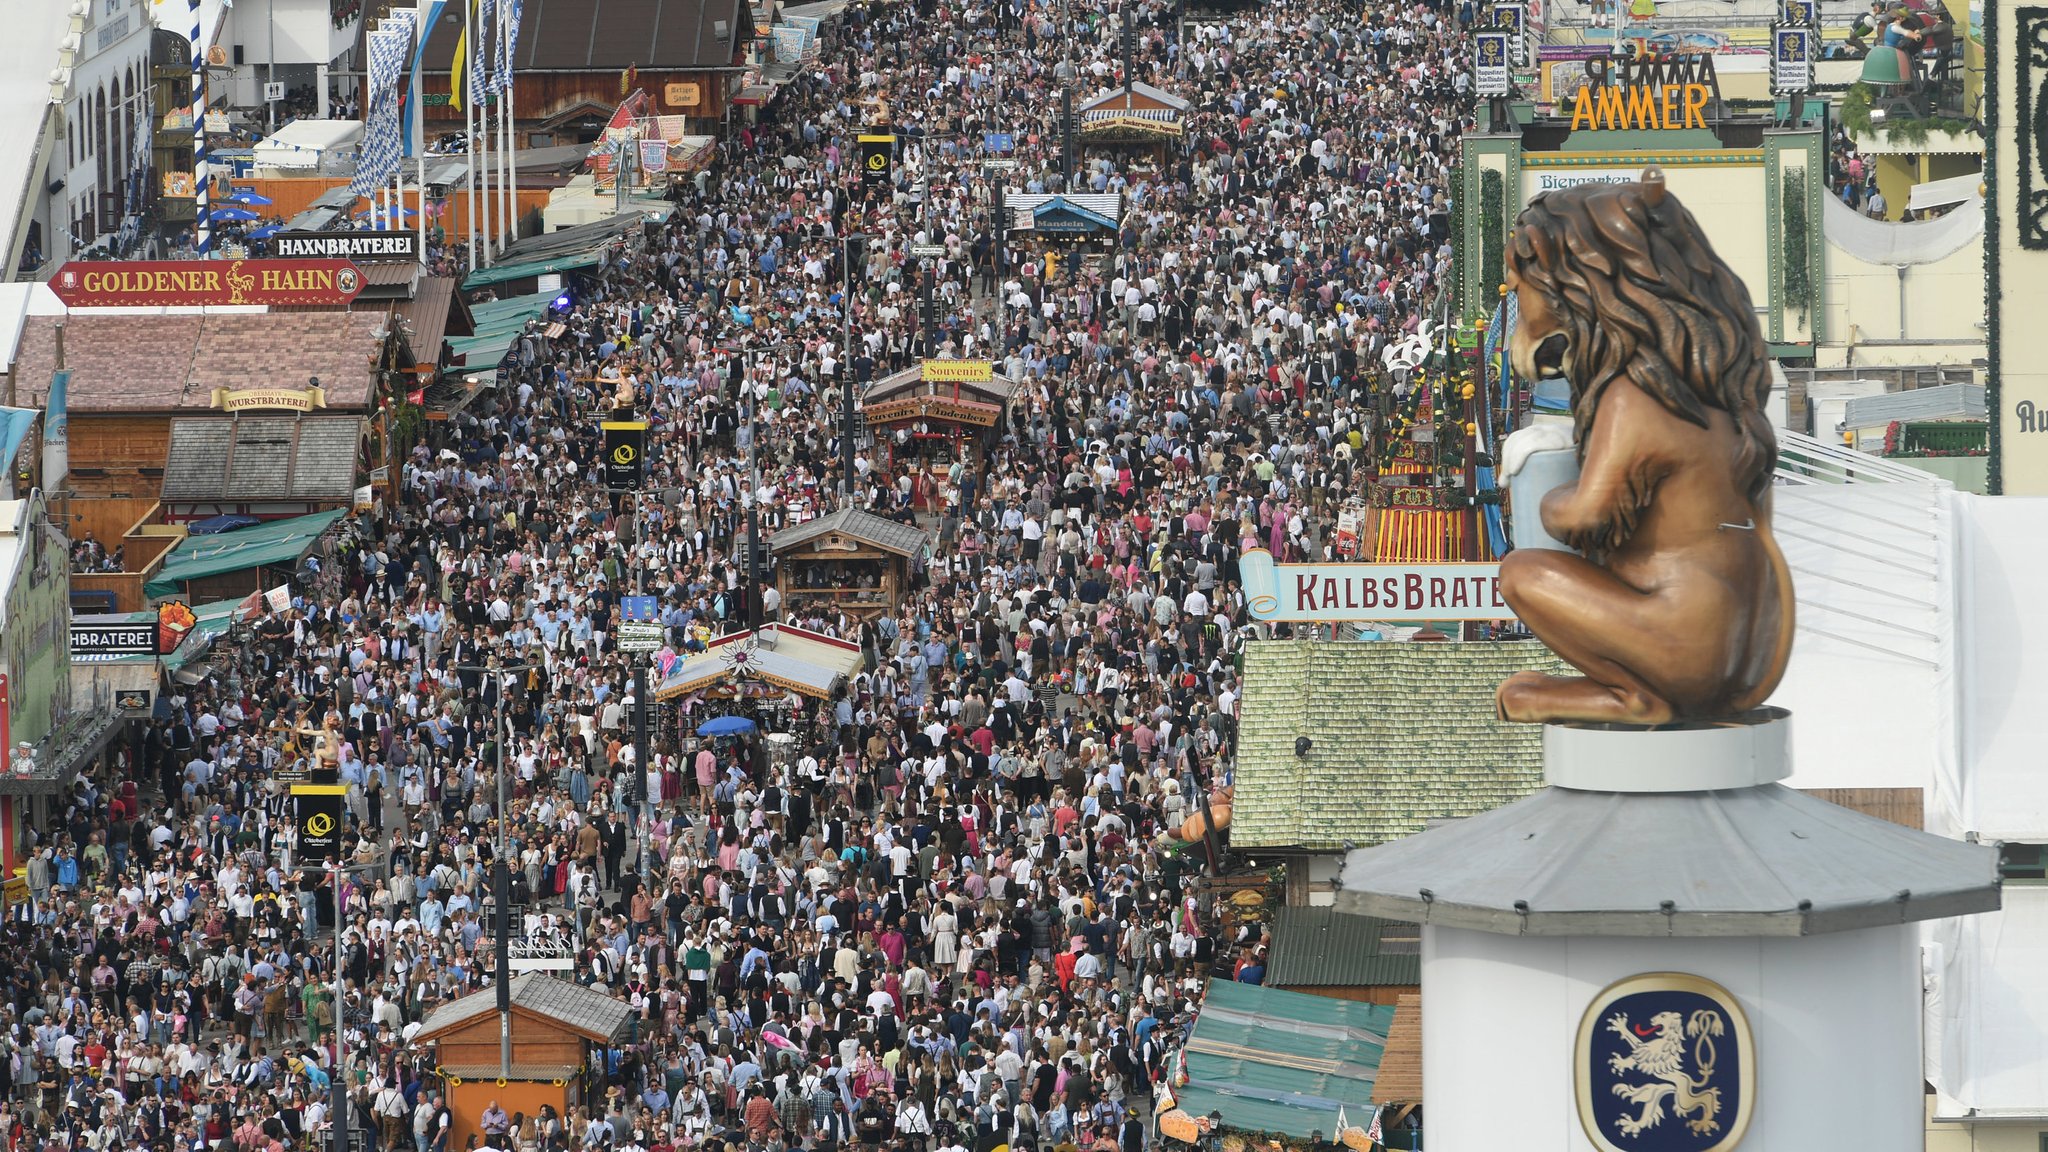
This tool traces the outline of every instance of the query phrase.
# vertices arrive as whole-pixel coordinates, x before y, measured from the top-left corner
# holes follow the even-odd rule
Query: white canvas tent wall
[[[352,170],[364,133],[363,122],[351,120],[322,120],[306,118],[291,122],[256,144],[251,152],[253,161],[257,167],[298,170],[337,171]]]
[[[47,176],[49,155],[57,147],[54,134],[69,79],[53,84],[53,71],[67,76],[73,49],[65,44],[76,23],[82,26],[82,16],[74,21],[69,0],[38,0],[8,6],[7,34],[0,38],[0,262],[0,279],[11,278],[19,260],[40,190]]]

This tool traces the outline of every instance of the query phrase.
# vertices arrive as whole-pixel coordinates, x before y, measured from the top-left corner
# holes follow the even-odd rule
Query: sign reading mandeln
[[[1263,622],[1350,621],[1401,623],[1465,620],[1507,620],[1516,615],[1501,596],[1498,563],[1408,564],[1276,564],[1266,550],[1252,550],[1240,559],[1240,572],[1250,615]]]

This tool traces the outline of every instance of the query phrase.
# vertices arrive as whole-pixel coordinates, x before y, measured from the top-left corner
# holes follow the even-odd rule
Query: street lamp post
[[[855,443],[856,434],[854,373],[851,355],[852,277],[852,262],[856,242],[865,250],[866,234],[855,232],[845,236],[842,254],[842,352],[840,374],[842,394],[842,440],[841,451],[845,489],[848,507],[855,503],[856,482]]]
[[[511,1061],[511,1015],[509,961],[510,914],[509,827],[509,800],[506,770],[506,749],[511,731],[509,711],[506,705],[507,677],[525,673],[537,666],[530,662],[503,664],[495,662],[489,665],[457,665],[456,672],[497,676],[498,738],[496,742],[497,842],[492,878],[492,885],[495,914],[496,1005],[500,1022],[500,1078],[509,1078]]]

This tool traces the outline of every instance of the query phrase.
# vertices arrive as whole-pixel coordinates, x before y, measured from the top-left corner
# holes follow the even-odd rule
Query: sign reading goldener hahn
[[[351,302],[364,286],[361,270],[347,260],[305,259],[295,260],[73,261],[64,265],[50,281],[50,289],[69,307],[247,305],[343,305]]]
[[[359,231],[327,231],[283,232],[270,241],[271,256],[285,258],[337,258],[358,261],[414,262],[419,259],[418,234],[412,231],[386,230],[363,230]]]

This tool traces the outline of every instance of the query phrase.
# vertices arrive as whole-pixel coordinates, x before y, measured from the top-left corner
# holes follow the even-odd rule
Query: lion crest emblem
[[[1538,507],[1511,506],[1512,516],[1538,516],[1549,536],[1573,549],[1521,548],[1503,558],[1501,593],[1540,640],[1586,675],[1577,678],[1519,672],[1498,689],[1499,714],[1510,721],[1657,724],[1735,716],[1763,704],[1785,672],[1794,630],[1793,582],[1772,535],[1770,493],[1778,446],[1762,407],[1771,386],[1766,350],[1747,290],[1711,248],[1695,218],[1666,193],[1662,173],[1652,168],[1638,184],[1584,184],[1538,196],[1522,212],[1506,254],[1507,286],[1516,293],[1520,320],[1509,342],[1514,368],[1527,380],[1563,378],[1569,383],[1579,477],[1543,493]]]
[[[1753,1099],[1754,1075],[1747,1021],[1734,997],[1714,982],[1683,974],[1659,973],[1630,978],[1607,989],[1589,1007],[1581,1025],[1577,1054],[1579,1102],[1583,1125],[1596,1146],[1609,1152],[1714,1151],[1733,1147],[1747,1124]]]

